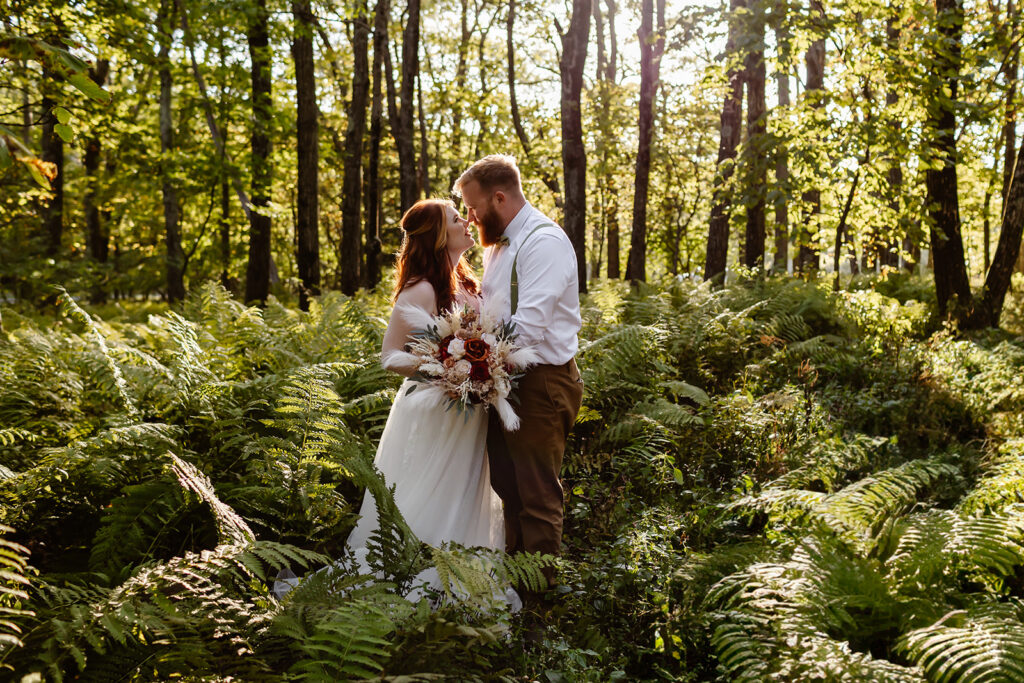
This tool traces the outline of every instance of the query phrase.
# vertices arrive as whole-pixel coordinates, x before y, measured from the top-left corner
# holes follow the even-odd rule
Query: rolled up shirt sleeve
[[[535,345],[544,340],[546,332],[553,322],[556,307],[576,268],[574,254],[566,251],[564,243],[553,235],[538,233],[524,244],[519,254],[516,269],[518,273],[518,303],[516,312],[510,320],[515,323],[520,345]]]

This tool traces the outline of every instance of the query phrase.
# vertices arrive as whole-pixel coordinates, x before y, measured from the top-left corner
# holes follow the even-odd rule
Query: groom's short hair
[[[521,176],[515,159],[512,155],[493,154],[484,157],[476,162],[457,179],[454,185],[454,192],[460,196],[462,188],[471,181],[476,181],[483,191],[503,190],[507,192],[513,191],[522,195]]]

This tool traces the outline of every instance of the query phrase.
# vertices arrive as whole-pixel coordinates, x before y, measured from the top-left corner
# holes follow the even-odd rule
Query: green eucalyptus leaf
[[[69,123],[71,116],[70,112],[62,107],[58,106],[53,108],[52,112],[57,119],[60,124],[65,125]]]

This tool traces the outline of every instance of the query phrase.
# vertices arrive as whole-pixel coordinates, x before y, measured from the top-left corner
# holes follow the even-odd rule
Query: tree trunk
[[[221,285],[229,291],[234,291],[230,274],[231,260],[230,213],[230,198],[231,194],[229,181],[225,178],[221,180],[220,186],[221,190],[220,203],[220,230],[221,274]]]
[[[313,18],[310,0],[292,0],[292,11],[295,24],[292,51],[296,74],[297,128],[297,193],[296,203],[297,269],[302,284],[299,295],[299,308],[306,312],[309,307],[309,297],[319,295],[320,289],[319,222],[318,199],[318,112],[313,42]],[[365,62],[365,36],[363,46]],[[355,257],[358,264],[358,247]],[[358,214],[356,232],[358,237]]]
[[[170,56],[173,28],[173,7],[170,0],[162,0],[158,20],[160,97],[159,104],[159,121],[161,145],[161,156],[160,167],[164,220],[165,226],[167,299],[171,302],[183,300],[185,293],[183,278],[185,259],[181,242],[179,197],[173,176],[174,136],[171,105],[172,87],[172,78]]]
[[[510,111],[512,116],[514,128],[526,158],[531,161],[531,144],[521,120],[515,88],[516,79],[513,31],[515,18],[516,0],[509,0],[506,18],[507,77],[509,90]],[[558,178],[543,167],[540,172],[541,180],[553,194],[556,207],[564,207]],[[460,93],[464,85],[464,80],[460,88]],[[464,65],[461,61],[460,67]]]
[[[630,249],[627,261],[626,278],[632,282],[646,280],[647,210],[654,117],[654,105],[659,79],[660,63],[665,41],[665,0],[658,0],[658,23],[656,35],[653,26],[653,0],[641,0],[641,24],[639,35],[641,54],[641,81],[638,120],[638,150],[636,162],[632,227]]]
[[[819,262],[819,254],[812,228],[816,228],[815,224],[821,208],[820,190],[815,188],[805,192],[802,196],[803,201],[810,207],[804,218],[801,231],[798,257],[799,271],[805,274],[811,274],[818,270]],[[817,109],[824,107],[824,79],[825,41],[824,37],[819,37],[811,43],[805,55],[806,75],[806,85],[805,96],[809,99],[813,108]],[[824,11],[820,0],[810,0],[811,21],[817,24],[823,20]],[[820,24],[815,28],[819,35],[825,30]]]
[[[746,192],[754,197],[753,203],[748,203],[744,252],[744,264],[747,268],[763,270],[765,255],[765,208],[767,189],[767,164],[765,139],[767,132],[765,90],[766,70],[764,55],[765,22],[763,0],[753,0],[747,21],[750,46],[745,62],[747,94],[747,137],[745,166]]]
[[[775,249],[772,272],[779,274],[788,272],[789,244],[788,205],[789,187],[788,150],[784,141],[780,141],[776,148],[776,184],[779,190],[774,203],[775,236],[774,243]],[[780,108],[788,108],[790,104],[790,75],[785,62],[777,74],[778,104]],[[789,37],[786,25],[787,17],[781,16],[776,33],[778,45],[788,45]]]
[[[64,192],[64,142],[56,131],[57,119],[51,112],[58,103],[49,96],[50,88],[56,88],[57,74],[46,71],[43,78],[44,95],[41,102],[42,109],[41,152],[42,161],[55,165],[56,174],[51,183],[51,196],[45,203],[43,209],[43,225],[47,240],[46,252],[50,256],[56,256],[61,250],[63,230]]]
[[[84,207],[86,222],[86,238],[88,254],[93,261],[102,264],[107,262],[109,250],[109,239],[103,228],[103,223],[100,208],[100,167],[102,159],[102,147],[99,137],[94,134],[86,140],[83,161],[86,180],[86,190],[84,200]],[[90,77],[100,88],[105,84],[109,71],[109,59],[99,59],[94,67],[90,67]],[[102,277],[98,274],[90,298],[93,303],[103,303],[107,297]]]
[[[345,140],[344,175],[342,193],[342,224],[341,251],[339,258],[341,273],[341,290],[345,295],[355,294],[360,282],[360,235],[361,231],[360,210],[362,202],[361,193],[361,174],[364,138],[366,130],[366,113],[369,85],[368,44],[369,34],[369,10],[365,0],[359,0],[354,8],[352,42],[353,56],[352,89]]]
[[[255,0],[255,10],[250,17],[247,36],[251,65],[252,110],[253,124],[251,135],[252,167],[252,180],[251,189],[253,209],[250,214],[250,233],[245,296],[246,302],[265,302],[269,293],[271,258],[271,217],[265,212],[269,203],[272,182],[271,141],[270,133],[272,124],[273,106],[271,94],[272,62],[269,44],[269,14],[265,0]]]
[[[431,197],[432,189],[429,171],[429,147],[423,99],[422,81],[421,74],[417,73],[416,83],[417,87],[418,127],[420,139],[419,160],[417,175],[418,192],[423,196]]]
[[[962,0],[936,0],[936,12],[941,42],[933,47],[933,73],[937,80],[937,87],[928,95],[926,129],[931,136],[929,147],[934,155],[930,160],[937,168],[929,168],[925,174],[930,231],[931,252],[939,311],[942,316],[951,311],[959,315],[968,312],[971,302],[971,294],[965,263],[959,211],[956,153],[956,120],[955,113],[961,56],[961,38],[964,18]]]
[[[897,220],[897,225],[889,228],[891,234],[905,233],[906,229],[900,231],[896,226],[905,224],[901,211],[901,202],[903,179],[901,163],[898,155],[894,154],[889,162],[888,175],[888,187],[890,208]],[[899,266],[899,244],[894,236],[885,237],[884,243],[880,248],[880,265],[895,268]],[[896,16],[890,16],[887,20],[887,52],[894,58],[897,54],[901,29]],[[899,94],[894,88],[886,91],[886,109],[892,111],[899,102]],[[888,120],[898,133],[902,127],[902,122],[896,117],[892,117]]]
[[[414,140],[415,87],[418,71],[419,56],[420,0],[410,0],[407,4],[407,22],[403,33],[402,56],[402,76],[398,96],[400,107],[392,118],[391,125],[399,159],[399,181],[401,212],[404,213],[418,199],[417,173]],[[393,93],[388,94],[394,100]],[[388,66],[389,75],[392,69]],[[395,108],[389,107],[393,113]]]
[[[587,292],[587,277],[585,244],[586,222],[586,158],[583,136],[581,112],[581,95],[591,16],[591,0],[573,0],[572,16],[566,32],[561,34],[562,52],[560,61],[561,91],[560,103],[565,200],[564,228],[573,245],[577,261],[580,292]]]
[[[367,176],[365,181],[366,193],[363,283],[366,288],[370,289],[376,286],[380,278],[379,258],[382,248],[379,231],[380,221],[380,186],[379,165],[383,115],[382,74],[384,59],[384,51],[388,50],[387,25],[389,9],[387,0],[378,0],[374,17],[374,48],[372,95]]]
[[[998,242],[991,267],[988,271],[982,295],[965,327],[972,328],[993,327],[998,326],[1006,294],[1009,288],[1015,265],[1020,255],[1022,235],[1024,228],[1024,156],[1017,151],[1012,181],[1007,194],[1006,209],[1004,213]]]
[[[732,200],[728,185],[733,172],[737,146],[740,140],[743,79],[740,69],[731,68],[727,74],[729,84],[720,119],[720,138],[709,225],[704,276],[705,280],[723,280],[726,268],[729,242],[729,226]],[[730,0],[729,30],[725,53],[727,59],[732,59],[738,49],[742,11],[746,6],[746,0]]]

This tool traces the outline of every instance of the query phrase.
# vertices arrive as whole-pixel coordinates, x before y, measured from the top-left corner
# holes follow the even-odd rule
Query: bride
[[[379,443],[374,463],[389,486],[394,486],[394,501],[412,531],[422,541],[433,546],[446,542],[497,549],[505,547],[501,502],[490,486],[488,460],[486,456],[487,414],[483,409],[464,413],[444,409],[426,392],[408,392],[412,380],[406,379],[398,391]],[[479,282],[463,255],[475,244],[468,223],[448,200],[429,199],[416,202],[400,220],[405,235],[397,259],[393,310],[383,341],[381,361],[385,368],[410,378],[416,370],[401,352],[425,311],[433,316],[455,304],[479,306]],[[360,571],[369,573],[367,541],[378,525],[376,503],[368,490],[360,510],[360,519],[346,542]],[[274,593],[280,597],[298,582],[295,578],[275,582]],[[428,571],[416,579],[439,589],[436,572]]]

